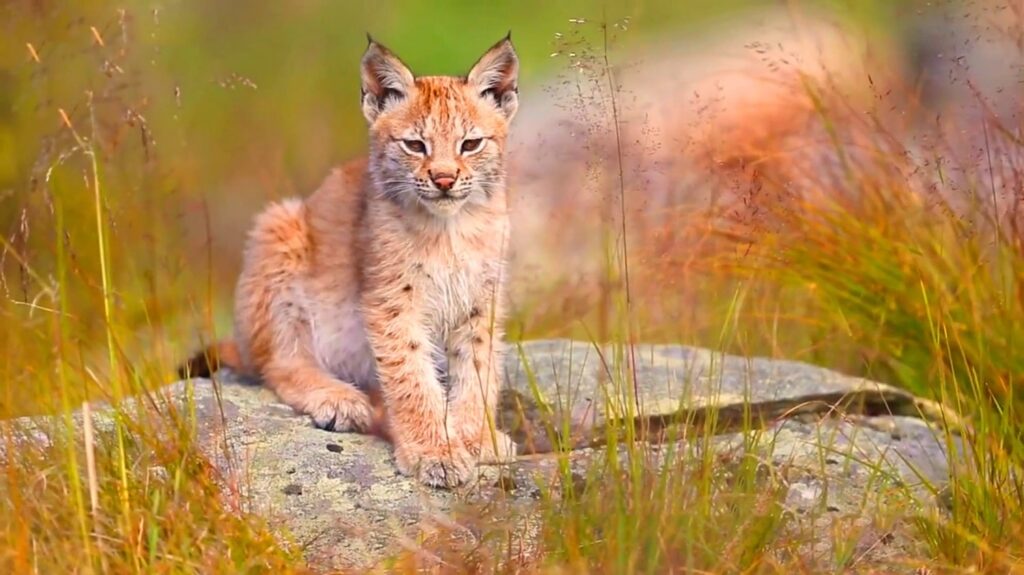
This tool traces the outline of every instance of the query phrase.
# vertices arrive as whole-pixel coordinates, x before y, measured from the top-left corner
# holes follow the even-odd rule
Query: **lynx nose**
[[[444,192],[450,191],[454,185],[457,179],[457,174],[453,174],[440,172],[436,173],[431,172],[429,175],[432,181],[438,189]]]

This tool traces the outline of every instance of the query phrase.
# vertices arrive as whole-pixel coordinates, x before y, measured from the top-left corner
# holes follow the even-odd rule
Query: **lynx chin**
[[[398,470],[432,486],[452,487],[467,480],[478,461],[511,458],[516,448],[508,437],[494,428],[494,413],[500,385],[504,257],[509,231],[506,201],[505,148],[509,125],[517,109],[518,58],[508,36],[489,49],[464,77],[417,77],[389,50],[371,39],[361,62],[362,111],[369,125],[369,155],[334,170],[310,197],[273,203],[257,216],[248,238],[236,292],[234,341],[222,342],[190,361],[184,372],[200,376],[221,365],[258,377],[283,401],[325,430],[367,432],[380,429],[392,440]],[[381,411],[370,398],[381,398]]]

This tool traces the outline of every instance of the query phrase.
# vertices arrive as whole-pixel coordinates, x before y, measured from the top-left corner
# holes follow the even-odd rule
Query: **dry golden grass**
[[[628,444],[629,461],[608,454],[569,496],[541,499],[540,544],[530,551],[502,544],[521,518],[480,516],[493,538],[470,550],[444,539],[431,552],[448,560],[442,571],[644,572],[808,572],[930,567],[936,572],[1012,572],[1024,570],[1023,388],[1024,290],[1021,213],[1024,167],[1020,119],[948,109],[939,118],[916,104],[915,88],[865,61],[861,100],[853,99],[837,77],[773,72],[777,99],[719,125],[697,115],[658,128],[681,135],[703,121],[705,138],[661,153],[672,162],[649,180],[619,169],[625,160],[648,166],[649,151],[612,130],[599,133],[580,153],[600,163],[568,165],[560,181],[579,181],[610,203],[597,205],[604,216],[592,220],[568,203],[552,213],[565,233],[536,248],[553,249],[593,232],[598,257],[582,277],[547,286],[538,301],[522,301],[512,332],[529,336],[568,334],[627,345],[640,339],[700,343],[729,351],[802,359],[887,381],[941,401],[967,419],[970,454],[957,463],[949,491],[951,512],[914,518],[921,555],[899,565],[852,564],[840,547],[825,563],[806,561],[799,549],[814,534],[789,532],[774,491],[763,491],[757,463],[746,459],[725,463],[706,450],[680,453],[666,469],[644,465],[645,447]],[[86,397],[113,398],[167,382],[174,364],[193,345],[196,326],[209,337],[222,324],[226,288],[213,285],[212,247],[197,256],[176,243],[188,230],[206,229],[201,218],[184,222],[167,215],[186,203],[164,168],[175,160],[153,144],[138,76],[151,74],[117,38],[125,20],[115,15],[73,30],[93,30],[85,41],[62,38],[26,46],[25,58],[44,82],[68,82],[89,95],[60,105],[46,102],[45,146],[16,208],[2,212],[15,233],[4,235],[2,269],[0,415],[71,411]],[[52,445],[7,422],[0,424],[0,445],[7,453],[0,482],[0,571],[6,572],[303,572],[299,551],[262,518],[249,514],[244,496],[227,489],[199,450],[186,416],[169,413],[152,421],[121,421],[110,433],[90,434],[70,422]],[[614,99],[621,94],[608,79],[607,53],[600,42],[590,44],[586,73]],[[591,112],[607,129],[610,99],[598,98]],[[696,169],[700,187],[672,187],[673,182],[690,181]],[[411,558],[402,557],[394,568],[411,570]],[[602,27],[592,25],[588,42],[601,37]],[[562,481],[579,483],[566,468]]]

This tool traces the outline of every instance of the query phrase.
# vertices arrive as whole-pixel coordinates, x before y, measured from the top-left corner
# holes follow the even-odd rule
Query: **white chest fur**
[[[483,259],[472,254],[448,253],[422,259],[419,266],[416,283],[423,299],[426,325],[436,338],[446,338],[450,330],[468,318],[473,307],[477,304],[489,274],[489,270]]]

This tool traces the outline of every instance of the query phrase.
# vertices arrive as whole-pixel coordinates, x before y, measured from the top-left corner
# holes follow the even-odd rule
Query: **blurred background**
[[[103,374],[117,364],[137,381],[168,381],[175,362],[202,342],[230,334],[231,296],[245,234],[254,214],[272,199],[311,193],[333,165],[364,152],[366,128],[358,106],[358,65],[369,31],[421,74],[463,74],[486,48],[510,30],[520,55],[522,102],[511,150],[514,226],[511,338],[560,334],[605,339],[615,330],[624,259],[632,258],[630,337],[716,345],[739,281],[720,255],[742,253],[743,241],[724,244],[708,222],[742,223],[741,235],[763,225],[764,203],[782,203],[781,191],[831,179],[843,163],[825,112],[842,112],[902,131],[928,157],[925,130],[982,113],[1012,117],[1022,80],[1019,36],[1000,29],[1021,10],[1006,2],[652,0],[471,2],[448,1],[82,1],[10,0],[0,5],[0,323],[1,414],[38,410],[54,378],[75,377],[74,394],[101,393]],[[823,333],[779,335],[780,312],[751,318],[752,334],[739,351],[797,357],[854,369],[861,356],[813,345]],[[969,156],[981,132],[958,131],[949,141]],[[796,163],[785,150],[813,151]]]

